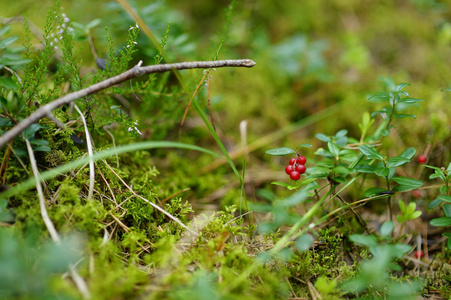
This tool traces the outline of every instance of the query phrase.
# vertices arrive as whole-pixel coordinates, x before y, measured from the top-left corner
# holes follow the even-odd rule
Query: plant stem
[[[161,73],[173,70],[179,70],[199,68],[203,69],[227,67],[253,67],[256,63],[249,59],[242,59],[238,60],[201,61],[190,62],[186,62],[170,64],[163,64],[146,66],[142,67],[141,62],[130,70],[112,77],[83,89],[66,95],[42,106],[0,137],[0,148],[6,145],[11,140],[20,134],[24,130],[37,121],[46,116],[51,112],[61,106],[72,102],[76,100],[98,92],[105,89],[121,83],[130,79],[153,73]]]

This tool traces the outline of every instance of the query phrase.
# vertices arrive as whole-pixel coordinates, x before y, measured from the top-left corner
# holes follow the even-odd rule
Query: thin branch
[[[90,181],[89,185],[88,200],[92,200],[94,187],[95,177],[95,173],[93,157],[93,148],[90,135],[89,132],[85,118],[83,114],[77,105],[73,105],[81,117],[82,121],[83,122],[86,135],[86,142],[89,158]]]
[[[25,139],[26,144],[34,177],[36,181],[36,187],[40,204],[41,215],[43,219],[44,223],[47,228],[52,239],[57,245],[61,244],[61,239],[58,233],[47,212],[45,200],[39,178],[40,177],[32,147],[28,139]],[[69,268],[71,276],[84,299],[88,299],[91,297],[90,292],[84,280],[78,273],[74,265],[69,263]]]
[[[59,107],[70,103],[76,100],[87,96],[134,78],[149,74],[167,72],[173,70],[195,69],[198,68],[202,69],[228,67],[253,67],[256,63],[250,59],[241,59],[239,60],[229,60],[207,61],[184,62],[180,63],[154,65],[141,67],[142,62],[138,63],[138,65],[125,72],[90,86],[84,89],[68,94],[49,103],[39,108],[29,116],[10,130],[3,134],[0,138],[0,148],[6,145],[11,140],[19,135],[23,131],[31,125],[47,115],[51,112]]]

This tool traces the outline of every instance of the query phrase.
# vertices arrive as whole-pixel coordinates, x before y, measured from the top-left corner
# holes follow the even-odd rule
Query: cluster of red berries
[[[289,175],[292,180],[296,181],[300,179],[300,175],[304,173],[305,173],[306,169],[305,164],[307,159],[303,156],[299,156],[296,158],[291,158],[289,162],[289,165],[285,168],[285,172]]]

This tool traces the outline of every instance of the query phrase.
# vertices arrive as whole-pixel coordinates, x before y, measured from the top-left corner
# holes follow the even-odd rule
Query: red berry
[[[296,166],[295,170],[301,174],[305,173],[306,169],[305,165],[301,164],[300,164]]]
[[[289,175],[294,171],[294,169],[293,165],[289,165],[285,168],[285,172]]]
[[[296,171],[292,171],[294,172],[291,172],[290,177],[292,180],[296,181],[300,179],[300,173]]]
[[[425,164],[427,161],[427,156],[423,154],[421,155],[419,155],[418,158],[418,162],[421,164]]]
[[[306,161],[306,158],[303,156],[299,156],[296,161],[297,163],[301,165],[305,165]]]
[[[295,158],[291,158],[289,162],[290,165],[294,165],[296,161],[296,159]]]
[[[422,195],[420,190],[416,189],[418,190],[414,190],[412,193],[413,197],[416,198],[421,198]]]
[[[423,251],[421,250],[419,251],[417,250],[414,255],[414,257],[418,259],[418,258],[422,258],[424,255]]]

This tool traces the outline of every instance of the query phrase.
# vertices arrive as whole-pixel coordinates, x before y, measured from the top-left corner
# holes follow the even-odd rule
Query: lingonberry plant
[[[383,108],[372,113],[365,113],[359,127],[361,131],[360,138],[348,137],[348,131],[343,129],[332,135],[319,133],[315,136],[321,141],[327,144],[326,148],[319,147],[314,153],[322,158],[313,167],[305,168],[306,159],[297,152],[301,146],[311,146],[305,143],[294,150],[286,147],[269,150],[265,153],[275,156],[290,155],[295,154],[284,171],[295,181],[299,180],[302,172],[305,178],[295,185],[278,182],[272,183],[292,189],[302,188],[311,200],[317,199],[316,204],[302,217],[300,223],[308,216],[309,220],[318,213],[320,206],[330,212],[300,232],[294,233],[283,241],[289,241],[301,236],[308,230],[312,230],[317,225],[343,210],[350,210],[355,216],[362,229],[368,231],[366,222],[352,207],[359,203],[387,198],[388,222],[382,226],[380,235],[387,245],[378,247],[375,236],[351,235],[351,241],[370,247],[373,258],[362,265],[363,269],[358,277],[352,282],[353,288],[348,285],[343,289],[347,292],[355,288],[354,292],[361,292],[372,285],[372,277],[364,267],[379,264],[381,275],[389,269],[396,271],[399,267],[394,268],[393,259],[400,259],[413,248],[411,246],[402,244],[402,230],[405,223],[421,216],[421,211],[416,210],[416,202],[411,202],[406,206],[402,199],[398,201],[400,210],[396,220],[401,224],[395,244],[389,241],[394,235],[394,216],[392,200],[405,191],[416,190],[423,185],[423,181],[405,176],[405,172],[398,172],[399,168],[409,163],[415,155],[416,150],[410,146],[396,155],[379,152],[394,126],[394,120],[409,117],[416,118],[416,115],[400,113],[424,100],[410,97],[404,89],[410,84],[403,83],[395,85],[392,80],[386,79],[385,84],[389,91],[369,96],[368,101],[386,104]],[[433,167],[436,171],[435,177],[440,177],[446,184],[442,190],[445,194],[433,201],[435,207],[443,202],[450,202],[447,172],[451,170],[451,164],[448,170]],[[447,226],[451,224],[451,205],[445,204],[444,209],[446,217],[432,220],[431,224],[438,226]],[[350,193],[344,193],[353,184],[368,188],[360,193],[365,199],[348,199]],[[384,274],[376,290],[395,289]],[[407,288],[409,294],[414,295],[419,283],[413,288],[409,288],[403,283],[401,288]],[[378,115],[383,119],[376,128],[372,127]],[[420,155],[417,161],[424,164],[427,160],[426,156]],[[273,210],[274,218],[280,220],[279,212]],[[368,186],[369,175],[376,185]],[[302,202],[308,202],[308,199],[303,199]],[[448,232],[445,236],[451,236]]]

